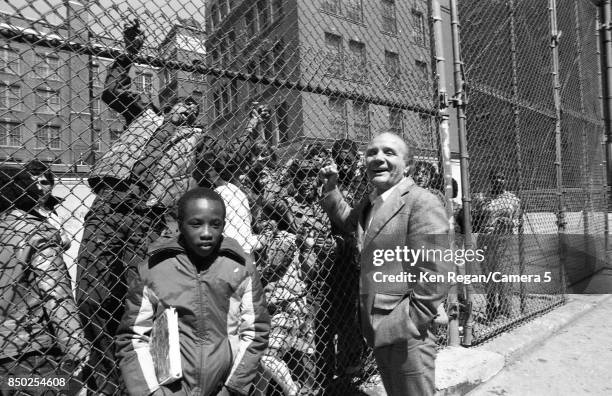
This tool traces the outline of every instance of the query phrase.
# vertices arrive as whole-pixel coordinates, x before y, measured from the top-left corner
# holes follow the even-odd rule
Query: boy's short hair
[[[222,198],[218,193],[213,190],[209,188],[203,187],[198,187],[188,191],[182,195],[177,204],[177,216],[180,223],[184,218],[185,210],[187,203],[196,199],[205,199],[219,202],[223,209],[223,218],[225,218],[226,212],[226,207],[224,202]]]

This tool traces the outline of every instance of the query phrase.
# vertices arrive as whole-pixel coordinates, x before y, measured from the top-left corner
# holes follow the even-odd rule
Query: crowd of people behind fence
[[[288,161],[259,136],[259,128],[271,115],[267,106],[257,105],[250,112],[244,128],[225,141],[211,136],[193,124],[201,108],[191,97],[178,99],[161,110],[130,90],[130,68],[145,39],[136,20],[125,27],[125,52],[110,66],[101,100],[125,118],[125,130],[111,148],[93,165],[87,181],[96,196],[84,220],[84,231],[78,254],[75,299],[69,291],[69,275],[61,256],[71,241],[63,233],[55,234],[62,226],[52,218],[57,199],[50,194],[55,179],[49,168],[36,160],[24,169],[2,168],[2,212],[0,234],[2,238],[1,304],[3,322],[0,329],[0,376],[36,373],[43,376],[59,368],[71,377],[71,389],[85,387],[91,395],[121,394],[125,389],[118,363],[116,336],[124,314],[125,299],[131,285],[139,278],[139,266],[147,257],[149,245],[161,237],[172,237],[180,227],[176,204],[183,194],[194,187],[208,187],[220,195],[226,207],[224,236],[236,240],[259,272],[271,321],[267,348],[258,368],[258,392],[265,394],[272,379],[286,395],[314,394],[331,389],[335,381],[347,381],[359,375],[367,348],[358,325],[359,261],[354,236],[334,226],[319,203],[321,196],[319,170],[332,162],[338,166],[338,186],[345,200],[354,207],[369,192],[359,145],[350,139],[339,139],[329,144],[317,142],[306,144]],[[418,184],[434,193],[446,205],[441,174],[428,162],[417,162],[413,176]],[[442,305],[437,314],[445,315]]]

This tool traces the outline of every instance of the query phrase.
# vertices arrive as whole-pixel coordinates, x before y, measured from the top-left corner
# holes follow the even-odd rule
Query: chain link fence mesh
[[[179,193],[198,182],[229,181],[219,189],[235,218],[226,227],[252,252],[263,282],[272,320],[269,345],[256,381],[259,394],[314,394],[324,389],[344,395],[379,383],[372,354],[363,343],[357,327],[358,272],[352,239],[334,230],[316,200],[316,171],[330,156],[345,166],[341,184],[348,201],[357,202],[367,194],[363,150],[372,136],[389,129],[406,139],[420,162],[434,164],[431,189],[438,190],[440,149],[431,7],[428,1],[295,0],[134,2],[101,0],[86,2],[12,1],[1,5],[0,36],[0,166],[21,167],[35,158],[47,164],[56,176],[53,193],[61,202],[49,217],[62,231],[64,245],[57,244],[65,264],[56,263],[60,283],[71,281],[76,306],[69,293],[55,297],[70,319],[80,318],[67,345],[80,350],[83,339],[91,343],[89,362],[79,377],[94,391],[122,394],[113,341],[136,264],[145,257],[148,245],[160,235],[175,235],[177,226],[173,205]],[[487,235],[477,210],[489,204],[490,174],[502,172],[509,190],[498,203],[511,211],[515,235],[557,234],[557,194],[555,170],[555,110],[551,74],[550,13],[545,3],[525,1],[459,2],[463,58],[469,89],[467,116],[471,187],[474,194],[474,225],[478,245],[490,248],[485,266],[473,272],[537,270],[560,264],[558,251],[536,237],[522,239],[519,257],[511,254],[503,235]],[[596,268],[604,251],[597,236],[604,232],[605,205],[599,63],[595,29],[597,10],[589,1],[560,1],[557,8],[560,39],[562,168],[567,230],[584,236],[591,268],[568,268],[568,277],[574,280]],[[563,301],[563,285],[554,290],[492,289],[474,296],[475,344]],[[123,28],[137,17],[144,35],[144,45],[131,66],[124,54]],[[175,103],[189,97],[200,109],[189,127],[168,128]],[[2,356],[3,366],[15,368],[28,362],[37,336],[15,345],[17,354]],[[2,326],[4,343],[38,318],[35,312],[12,331]],[[155,154],[164,159],[135,162],[135,153]],[[446,343],[446,327],[436,329],[440,348]],[[50,340],[55,328],[37,332]],[[265,104],[269,117],[253,111]],[[54,349],[58,363],[70,359]],[[123,154],[122,166],[111,161]],[[120,73],[127,67],[130,81]]]
[[[459,10],[462,27],[462,52],[470,91],[467,112],[467,133],[470,156],[470,174],[475,216],[473,220],[479,247],[489,247],[487,261],[494,261],[493,269],[511,273],[538,273],[536,268],[564,268],[568,283],[574,283],[599,268],[605,256],[602,237],[605,226],[604,155],[602,151],[603,126],[601,112],[597,35],[597,8],[589,1],[559,1],[556,5],[559,57],[559,77],[561,97],[561,158],[556,155],[556,121],[553,74],[552,46],[556,44],[551,31],[549,2],[510,1],[482,5],[475,1],[459,1]],[[509,292],[499,287],[476,296],[473,309],[475,317],[474,340],[478,342],[490,337],[536,313],[550,308],[563,301],[562,284],[550,288],[542,287],[534,293],[526,293],[522,287]],[[497,197],[493,204],[511,212],[516,230],[510,232],[486,230],[487,224],[479,224],[479,209],[484,210],[493,203],[486,198],[492,188],[491,181],[502,174],[506,179],[508,192]],[[556,237],[552,245],[549,236],[557,234],[559,219],[565,223],[563,232],[573,236],[584,234],[585,238],[570,237],[566,252],[581,252],[562,259]],[[560,162],[563,182],[558,189],[555,165]],[[503,255],[506,250],[512,250],[511,258]],[[518,234],[518,239],[507,238],[509,234]],[[560,195],[565,205],[559,210]],[[492,271],[485,262],[484,271]]]

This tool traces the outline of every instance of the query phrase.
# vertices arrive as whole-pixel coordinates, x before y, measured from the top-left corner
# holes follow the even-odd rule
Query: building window
[[[276,21],[282,19],[284,15],[283,2],[283,0],[271,0],[272,12],[272,17],[274,21]]]
[[[20,62],[19,55],[14,51],[10,49],[6,48],[0,48],[0,72],[14,74],[19,74],[20,66]]]
[[[423,61],[418,60],[414,63],[416,64],[417,77],[418,89],[426,93],[429,89],[429,75],[427,65],[427,63]]]
[[[36,91],[36,99],[35,99],[37,111],[41,113],[53,114],[59,112],[60,108],[60,99],[58,91],[41,89]]]
[[[401,68],[400,65],[399,54],[394,52],[385,51],[385,65],[388,76],[388,85],[392,87],[397,87],[400,83]]]
[[[403,117],[402,110],[394,108],[389,108],[389,125],[390,131],[400,136],[403,136]]]
[[[152,94],[152,74],[145,72],[137,72],[135,80],[135,90],[139,93],[149,96]]]
[[[397,26],[396,15],[395,0],[381,0],[382,12],[382,31],[388,33],[397,34]]]
[[[268,4],[268,0],[258,0],[257,3],[257,10],[259,22],[259,29],[262,30],[266,29],[268,27],[270,20]]]
[[[276,117],[278,125],[279,135],[279,143],[284,143],[289,141],[289,135],[288,104],[285,102],[280,103],[276,109]]]
[[[353,21],[359,22],[363,22],[363,17],[361,0],[344,0],[344,13],[347,18]]]
[[[357,41],[349,40],[349,49],[350,59],[347,60],[347,65],[352,69],[350,73],[350,78],[357,81],[361,81],[365,79],[367,75],[367,66],[366,51],[365,44]]]
[[[285,55],[285,46],[282,40],[278,40],[280,41],[276,42],[273,48],[273,53],[274,61],[273,59],[274,68],[274,72],[276,76],[281,77],[285,77],[285,68],[286,64]]]
[[[36,148],[41,149],[61,149],[60,131],[60,127],[53,125],[38,125],[36,132]]]
[[[0,85],[0,108],[15,111],[21,111],[21,89],[19,85]]]
[[[347,134],[347,128],[348,124],[347,119],[347,115],[345,103],[345,99],[339,98],[330,98],[328,104],[329,102],[330,120],[329,118],[331,133],[332,137],[337,139],[340,138],[346,138]]]
[[[354,102],[353,106],[354,120],[354,124],[355,140],[359,141],[366,142],[370,140],[370,126],[369,111],[369,107],[368,103],[364,102]]]
[[[254,37],[257,33],[257,21],[255,17],[253,9],[249,9],[245,14],[245,24],[247,33],[249,37]]]
[[[227,41],[227,45],[229,49],[231,55],[232,61],[236,59],[237,55],[237,47],[236,34],[234,30],[233,29],[228,32]]]
[[[21,124],[17,122],[4,121],[0,121],[0,146],[16,147],[20,147],[22,139],[21,132]]]
[[[427,43],[427,35],[424,16],[422,12],[416,10],[412,10],[413,34],[413,40],[415,44],[425,47]]]
[[[260,66],[261,74],[264,75],[270,72],[271,65],[270,60],[270,54],[267,52],[265,52],[259,55],[259,62]]]
[[[327,62],[329,65],[327,72],[334,76],[341,76],[344,70],[342,48],[342,40],[341,36],[329,33],[325,33],[325,38],[327,54]]]
[[[340,12],[340,0],[321,0],[321,7],[324,11],[337,14]]]
[[[53,80],[61,80],[58,72],[60,65],[60,60],[58,56],[52,55],[38,55],[38,61],[35,67],[35,72],[38,78]]]

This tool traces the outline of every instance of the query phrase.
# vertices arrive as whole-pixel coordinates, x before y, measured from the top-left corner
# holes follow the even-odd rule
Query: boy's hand
[[[139,26],[139,21],[136,17],[133,21],[130,21],[124,25],[124,40],[126,51],[129,55],[136,55],[141,49],[143,45],[144,41],[144,35]]]

